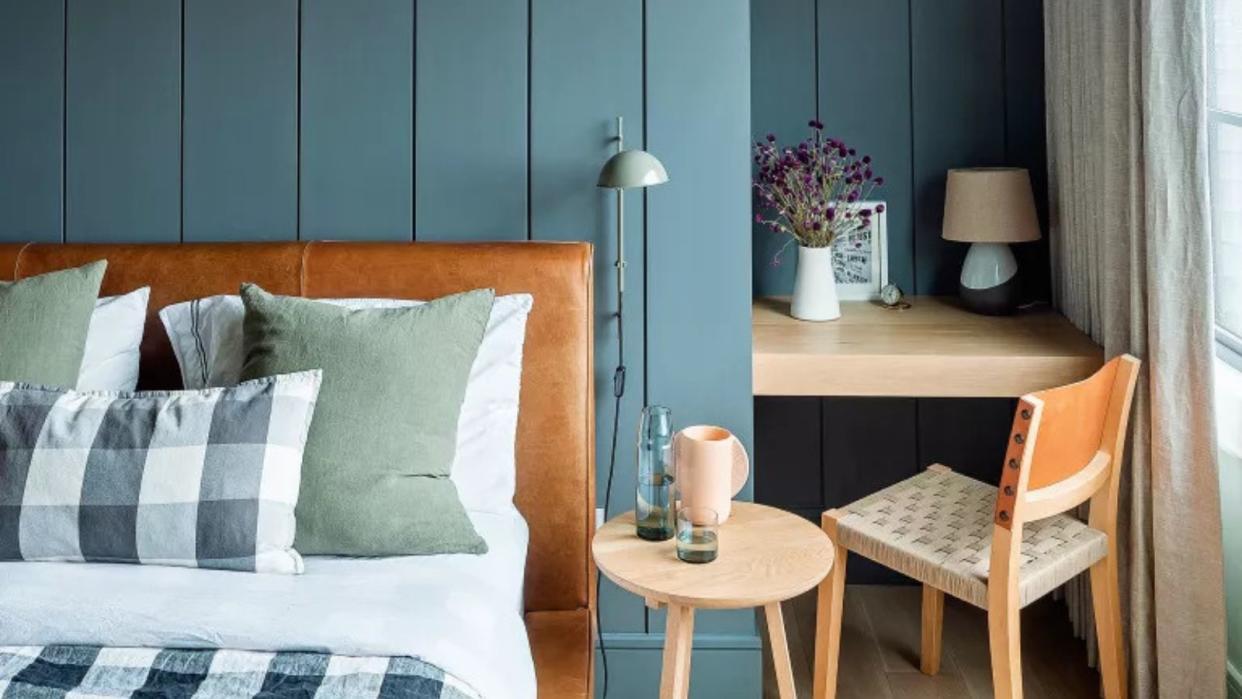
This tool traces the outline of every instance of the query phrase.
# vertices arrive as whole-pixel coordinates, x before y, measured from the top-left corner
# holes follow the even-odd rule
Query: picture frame
[[[870,225],[847,235],[839,236],[833,243],[833,263],[839,300],[865,301],[878,299],[882,288],[888,283],[887,204],[885,210],[870,216]],[[874,210],[883,201],[863,201],[860,206]]]

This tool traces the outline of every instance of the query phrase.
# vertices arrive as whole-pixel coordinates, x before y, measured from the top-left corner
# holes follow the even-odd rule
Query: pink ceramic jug
[[[706,507],[715,511],[721,524],[729,517],[732,497],[740,491],[746,480],[749,469],[748,457],[740,441],[726,428],[708,425],[698,425],[683,428],[674,438],[675,481],[682,507]]]

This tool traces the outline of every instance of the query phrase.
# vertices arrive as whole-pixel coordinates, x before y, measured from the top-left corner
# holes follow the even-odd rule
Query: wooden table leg
[[[793,674],[783,618],[782,610],[780,602],[773,602],[764,606],[764,610],[774,666],[774,672],[777,682],[780,699],[796,699]]]
[[[660,691],[660,699],[686,699],[688,695],[693,637],[694,611],[692,607],[669,603],[667,607],[667,618]]]

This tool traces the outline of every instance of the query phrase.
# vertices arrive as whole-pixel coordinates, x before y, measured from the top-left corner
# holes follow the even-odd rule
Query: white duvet
[[[289,576],[130,565],[63,563],[0,563],[0,645],[82,644],[87,645],[159,647],[207,647],[265,651],[304,650],[350,655],[417,656],[468,683],[487,699],[536,697],[534,669],[522,616],[522,583],[528,539],[526,524],[515,510],[510,514],[471,514],[471,519],[491,549],[485,556],[453,555],[367,559],[307,557],[305,575]]]

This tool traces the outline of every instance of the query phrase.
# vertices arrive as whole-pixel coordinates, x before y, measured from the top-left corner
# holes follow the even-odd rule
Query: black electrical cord
[[[617,328],[618,342],[618,362],[613,377],[614,408],[609,463],[604,496],[604,515],[607,519],[610,504],[614,471],[616,464],[621,403],[625,391],[626,375],[624,354],[623,292],[618,288]],[[603,636],[600,608],[601,576],[597,572],[596,589],[595,623],[599,640],[602,678],[602,686],[601,699],[606,699],[608,688],[608,668]]]

